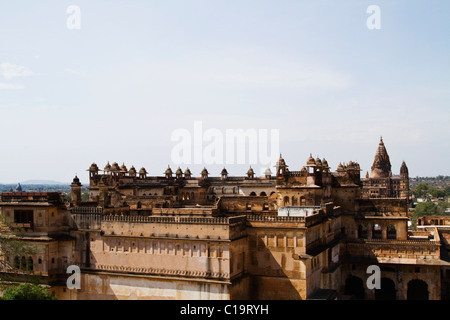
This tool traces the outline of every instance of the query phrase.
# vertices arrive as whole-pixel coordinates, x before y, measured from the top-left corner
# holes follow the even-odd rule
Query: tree
[[[439,198],[445,197],[446,193],[445,194],[445,190],[435,188],[431,188],[430,191],[430,195],[431,193],[432,197]]]
[[[56,297],[50,294],[49,290],[41,285],[27,283],[23,283],[18,285],[7,288],[4,292],[0,300],[56,300]]]
[[[440,201],[437,204],[433,202],[425,202],[417,204],[414,210],[414,212],[411,218],[412,226],[415,228],[417,224],[417,220],[419,217],[426,216],[439,216],[448,215],[450,214],[446,213],[446,209],[450,207],[450,204],[446,202]]]
[[[417,198],[422,198],[427,196],[429,192],[430,188],[431,187],[427,184],[423,183],[419,183],[414,189],[413,191]]]
[[[436,215],[438,214],[437,206],[435,203],[431,202],[425,202],[417,204],[414,210],[414,216],[419,217],[423,216]]]
[[[444,189],[445,191],[445,195],[448,197],[450,197],[450,186],[448,186]]]

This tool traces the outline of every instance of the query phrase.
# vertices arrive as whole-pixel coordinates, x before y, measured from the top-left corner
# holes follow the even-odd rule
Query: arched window
[[[297,200],[295,196],[292,196],[292,206],[297,206]]]
[[[387,229],[387,239],[394,239],[398,238],[396,236],[396,229],[394,225],[390,224]]]
[[[382,237],[382,229],[381,225],[377,224],[374,224],[372,230],[372,238],[375,239],[381,239]]]
[[[251,196],[256,196],[256,193],[255,192],[251,192],[250,195]]]
[[[27,264],[26,259],[24,256],[21,258],[20,269],[25,270],[26,270],[26,266]]]
[[[33,261],[32,257],[28,257],[26,267],[27,271],[33,271]]]
[[[260,196],[267,196],[267,195],[264,191],[260,193]]]
[[[358,227],[358,238],[361,239],[367,239],[368,234],[367,230],[368,231],[367,225],[363,224],[360,224]]]
[[[16,269],[20,269],[20,261],[19,257],[16,256],[14,259],[14,268]]]
[[[137,205],[137,209],[141,209],[142,207],[142,206],[141,202],[138,202]]]
[[[195,200],[194,196],[194,192],[191,192],[191,195],[190,200]]]
[[[289,197],[285,196],[283,200],[284,204],[284,206],[289,206],[290,204]]]
[[[306,201],[305,197],[301,196],[303,197],[300,197],[300,206],[306,206]]]

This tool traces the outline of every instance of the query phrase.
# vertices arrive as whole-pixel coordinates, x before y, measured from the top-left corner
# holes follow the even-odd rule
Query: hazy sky
[[[339,162],[358,161],[364,172],[370,168],[381,135],[390,155],[394,174],[398,173],[402,161],[406,160],[411,176],[449,175],[450,143],[450,1],[353,0],[333,1],[200,0],[30,1],[3,1],[0,5],[0,115],[1,150],[0,183],[14,183],[29,179],[49,179],[67,182],[76,174],[85,182],[88,176],[86,169],[95,161],[102,169],[107,161],[146,168],[151,175],[162,175],[169,163],[175,172],[178,165],[172,162],[171,153],[176,143],[170,140],[172,133],[181,127],[193,133],[194,121],[202,121],[204,130],[215,129],[224,133],[228,129],[278,129],[280,150],[291,170],[300,170],[309,155],[325,157],[334,171]],[[365,23],[372,15],[366,11],[370,4],[380,7],[381,29],[369,29]],[[243,175],[249,167],[245,165],[225,165],[231,175]],[[207,166],[211,175],[218,176],[224,164]],[[190,167],[195,176],[199,175],[203,165],[193,163]],[[80,8],[79,15],[67,10],[71,4]],[[79,29],[69,29],[68,20],[73,27],[79,21]]]

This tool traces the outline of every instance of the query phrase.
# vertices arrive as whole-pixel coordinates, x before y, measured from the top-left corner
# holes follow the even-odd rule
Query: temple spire
[[[388,177],[392,174],[391,171],[391,166],[390,159],[383,141],[383,137],[380,137],[380,141],[375,155],[373,164],[371,168],[371,178],[384,178]]]

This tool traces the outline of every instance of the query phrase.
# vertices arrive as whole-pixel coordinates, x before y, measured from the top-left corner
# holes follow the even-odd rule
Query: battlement
[[[251,225],[256,227],[259,226],[267,226],[269,223],[275,226],[294,227],[309,227],[314,225],[322,220],[322,215],[316,214],[308,217],[304,216],[297,216],[293,217],[289,216],[280,216],[258,215],[248,215],[247,220]]]
[[[71,218],[72,216],[71,227],[74,229],[80,229],[80,230],[84,229],[99,230],[101,226],[102,215],[93,213],[91,214],[84,213],[82,214],[78,213],[74,214],[72,211]]]
[[[77,229],[100,229],[103,222],[138,223],[186,224],[201,225],[232,225],[246,222],[246,216],[224,217],[192,217],[170,216],[126,216],[104,215],[92,213],[93,214],[81,213],[72,213],[73,225],[71,226]]]
[[[70,209],[70,210],[72,214],[102,214],[103,212],[103,208],[101,207],[74,207]]]
[[[410,234],[409,240],[377,239],[355,239],[347,240],[345,245],[347,258],[351,260],[370,259],[375,259],[381,263],[416,264],[440,264],[440,239],[436,229],[435,232],[420,232],[414,235]],[[428,235],[434,235],[430,239]]]
[[[197,224],[210,224],[227,225],[231,223],[236,223],[238,217],[192,217],[170,216],[122,216],[106,215],[102,217],[102,221],[109,222],[118,222],[141,223],[166,223]]]

